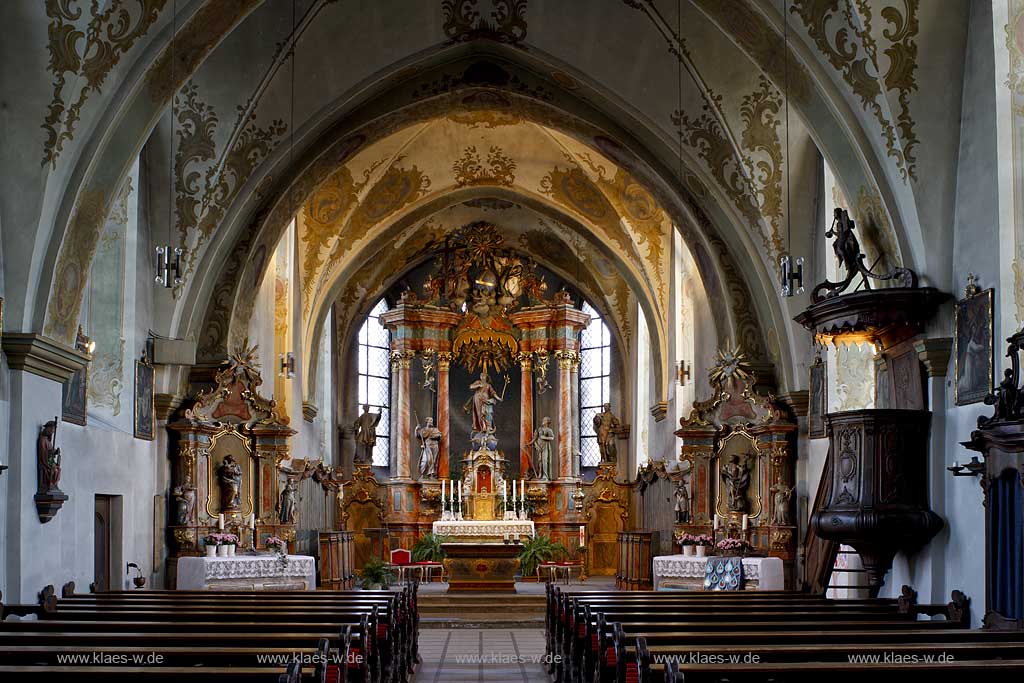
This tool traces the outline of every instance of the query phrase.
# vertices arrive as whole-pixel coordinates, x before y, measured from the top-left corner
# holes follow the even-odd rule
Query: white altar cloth
[[[305,582],[304,589],[312,591],[316,589],[315,562],[312,556],[288,555],[288,567],[283,570],[277,554],[239,555],[231,557],[180,557],[177,566],[177,590],[200,590],[223,587],[240,587],[245,583],[252,583],[250,590],[262,587],[272,588],[276,584]]]
[[[659,591],[663,585],[670,584],[701,590],[708,557],[680,555],[656,556],[653,560],[654,588]],[[756,590],[780,590],[784,589],[783,564],[782,559],[775,557],[759,557],[755,558],[742,558],[744,581],[757,581]]]
[[[451,521],[434,521],[432,527],[433,534],[444,536],[450,536],[460,538],[470,538],[484,540],[489,539],[502,542],[506,536],[513,540],[520,537],[533,537],[535,533],[535,526],[533,520],[467,520],[459,521],[453,520]]]

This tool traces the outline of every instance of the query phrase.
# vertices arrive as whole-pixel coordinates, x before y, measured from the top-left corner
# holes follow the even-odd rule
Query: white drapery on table
[[[655,590],[671,587],[691,588],[697,590],[702,588],[708,557],[702,557],[682,555],[656,556],[653,561],[654,585]],[[745,583],[756,582],[756,590],[782,590],[784,586],[783,563],[779,557],[759,557],[757,558],[742,558],[744,579]]]
[[[222,587],[237,587],[246,582],[252,582],[254,590],[263,585],[271,586],[275,583],[296,583],[303,580],[305,590],[316,590],[315,560],[312,556],[289,555],[287,568],[282,568],[280,560],[276,554],[242,555],[230,557],[179,557],[177,568],[177,590],[199,590]]]
[[[535,533],[535,526],[533,520],[467,520],[459,521],[434,521],[432,527],[432,532],[436,535],[485,541],[489,539],[500,542],[506,538],[513,539],[523,537],[533,537]]]

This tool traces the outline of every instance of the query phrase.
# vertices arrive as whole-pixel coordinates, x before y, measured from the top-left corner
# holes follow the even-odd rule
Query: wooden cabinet
[[[617,557],[616,588],[623,590],[651,590],[653,586],[652,563],[653,559],[652,554],[653,542],[658,532],[649,530],[638,530],[617,533]]]

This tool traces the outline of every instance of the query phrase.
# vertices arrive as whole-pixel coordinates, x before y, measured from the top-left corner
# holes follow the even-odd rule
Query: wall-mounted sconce
[[[680,386],[686,386],[687,381],[691,379],[691,364],[687,361],[681,360],[677,362],[677,379]]]
[[[981,476],[985,470],[985,464],[980,462],[975,455],[970,462],[961,465],[958,461],[954,461],[953,465],[945,468],[955,476]]]
[[[127,564],[126,573],[130,575],[132,569],[136,569],[137,575],[133,578],[133,582],[136,587],[140,589],[144,587],[146,582],[146,577],[142,575],[141,568],[135,563],[131,562]]]
[[[155,282],[167,288],[173,287],[182,284],[180,260],[184,250],[180,247],[172,248],[166,245],[156,247],[155,267],[156,273]],[[173,260],[170,258],[173,253]]]
[[[94,352],[96,347],[95,341],[86,335],[85,336],[83,328],[80,324],[77,332],[75,349],[91,356]]]
[[[788,297],[804,293],[804,275],[803,271],[804,257],[797,257],[794,261],[789,254],[780,257],[781,283],[781,296]]]
[[[295,372],[295,357],[292,352],[288,352],[285,354],[280,354],[279,359],[280,366],[279,375],[288,379],[294,378]]]

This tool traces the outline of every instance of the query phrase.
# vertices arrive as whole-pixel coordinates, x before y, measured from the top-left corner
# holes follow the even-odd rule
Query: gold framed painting
[[[993,334],[994,289],[979,291],[972,277],[965,291],[965,298],[956,302],[954,329],[954,396],[956,405],[961,406],[982,402],[993,390],[993,377],[994,357]]]
[[[62,384],[62,406],[61,417],[62,421],[83,426],[87,425],[88,367],[87,363],[72,374],[70,378]]]

